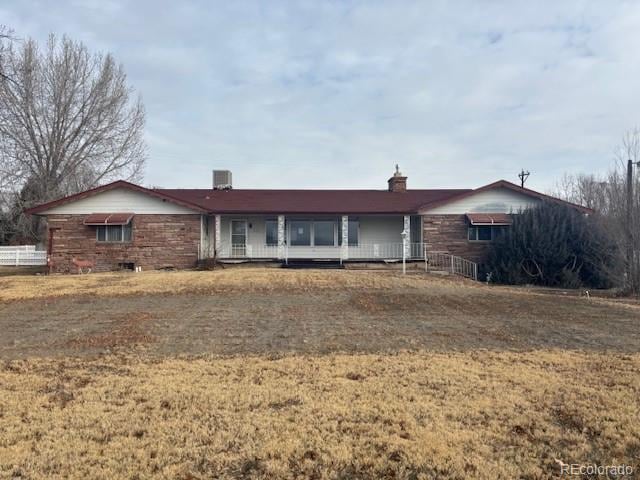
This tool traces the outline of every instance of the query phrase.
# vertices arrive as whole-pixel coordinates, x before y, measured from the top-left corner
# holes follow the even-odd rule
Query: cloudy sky
[[[64,33],[87,44],[92,50],[112,52],[125,66],[131,85],[141,94],[146,107],[149,157],[144,184],[171,187],[210,187],[211,168],[230,168],[237,188],[384,188],[396,162],[415,188],[474,187],[502,178],[517,182],[517,173],[522,167],[532,172],[528,186],[547,191],[564,172],[604,171],[612,164],[612,151],[625,131],[640,123],[640,2],[592,1],[455,1],[329,1],[289,2],[113,0],[42,1],[1,0],[0,23],[10,26],[18,36],[44,40],[49,32]]]

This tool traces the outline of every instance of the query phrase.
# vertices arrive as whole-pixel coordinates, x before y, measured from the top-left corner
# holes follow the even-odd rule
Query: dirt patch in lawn
[[[443,351],[485,348],[499,350],[522,350],[556,348],[637,352],[640,348],[640,310],[636,305],[574,296],[545,295],[541,293],[429,278],[401,278],[398,283],[385,272],[363,276],[362,285],[351,283],[353,279],[334,272],[317,272],[312,275],[283,272],[284,277],[272,276],[267,289],[262,283],[233,289],[223,282],[217,285],[215,291],[198,291],[194,293],[60,296],[0,303],[0,358],[40,356],[90,355],[143,348],[147,354],[156,356],[216,354],[222,355],[353,352],[396,352],[402,350],[426,349]],[[330,282],[334,277],[345,282],[339,288]],[[173,274],[168,272],[165,281],[169,282]]]
[[[104,348],[111,349],[125,347],[131,345],[139,345],[153,341],[153,336],[147,333],[147,324],[153,319],[152,315],[147,312],[134,312],[121,317],[112,318],[112,325],[110,330],[104,333],[83,335],[78,335],[67,340],[64,346],[68,348],[82,350],[89,348]]]
[[[367,291],[369,292],[358,292],[351,295],[351,301],[354,306],[366,314],[380,314],[391,313],[414,312],[419,311],[420,307],[424,306],[425,296],[418,293],[404,293],[398,292],[394,293],[378,292]]]

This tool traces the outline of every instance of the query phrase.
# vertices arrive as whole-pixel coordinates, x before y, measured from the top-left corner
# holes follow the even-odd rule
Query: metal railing
[[[426,258],[425,267],[427,271],[434,270],[446,271],[452,274],[463,276],[477,281],[478,277],[478,264],[464,258],[443,252],[426,252]]]

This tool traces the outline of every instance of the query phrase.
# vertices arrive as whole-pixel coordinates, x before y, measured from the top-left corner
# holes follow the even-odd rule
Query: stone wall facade
[[[469,224],[465,215],[439,214],[441,215],[423,215],[423,237],[427,250],[433,252],[443,252],[458,256],[473,261],[481,263],[485,260],[490,244],[489,242],[468,241],[468,230]]]
[[[83,224],[86,215],[65,215],[59,214],[47,216],[48,228],[53,229],[53,245],[51,258],[53,262],[53,270],[57,272],[76,272],[72,262],[73,257],[82,260],[89,260],[95,263],[93,271],[109,271],[121,268],[118,264],[131,263],[146,270],[172,267],[177,268],[193,268],[197,265],[200,237],[200,214],[146,215],[134,215],[132,222],[132,242],[120,243],[98,242],[96,238],[96,226],[88,226]]]
[[[149,214],[135,215],[132,221],[132,242],[98,242],[96,238],[96,227],[82,224],[87,215],[76,215],[58,214],[48,216],[48,226],[53,230],[53,252],[51,257],[55,272],[74,272],[75,268],[71,261],[73,257],[94,262],[94,271],[107,271],[120,269],[120,264],[132,264],[145,270],[173,267],[178,269],[191,268],[197,266],[201,226],[199,214],[173,214],[169,215]],[[468,221],[465,215],[442,215],[423,215],[423,238],[428,250],[432,252],[445,252],[478,262],[484,262],[490,243],[469,241],[467,237]]]

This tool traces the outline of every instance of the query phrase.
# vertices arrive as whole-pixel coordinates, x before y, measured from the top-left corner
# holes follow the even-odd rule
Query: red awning
[[[472,225],[510,225],[513,223],[510,215],[503,213],[467,213],[466,215]]]
[[[83,223],[86,225],[125,225],[130,222],[134,215],[133,213],[92,213],[85,218]]]

